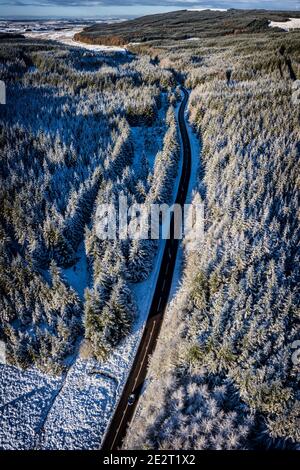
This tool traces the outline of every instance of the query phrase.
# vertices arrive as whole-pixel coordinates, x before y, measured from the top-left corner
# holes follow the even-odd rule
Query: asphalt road
[[[171,287],[173,275],[179,242],[180,241],[174,238],[173,216],[171,216],[170,237],[166,242],[158,278],[146,326],[130,373],[106,435],[102,444],[102,449],[107,451],[121,448],[123,439],[125,436],[127,428],[133,416],[144,381],[146,377],[149,357],[154,351],[161,326]],[[189,184],[191,169],[191,148],[184,118],[185,109],[188,99],[188,92],[183,88],[184,97],[181,103],[178,116],[179,126],[182,140],[183,158],[182,173],[180,179],[177,196],[175,202],[179,204],[184,205],[186,198]],[[128,400],[132,393],[137,397],[133,404],[129,405]]]

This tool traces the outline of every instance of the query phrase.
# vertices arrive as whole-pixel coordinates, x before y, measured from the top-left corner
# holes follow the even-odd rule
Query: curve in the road
[[[148,318],[138,350],[130,373],[107,432],[104,438],[102,445],[102,450],[114,450],[120,448],[128,426],[132,418],[137,404],[137,400],[131,405],[128,403],[129,397],[133,394],[137,395],[142,388],[147,373],[148,359],[154,350],[163,319],[163,315],[166,308],[171,287],[173,274],[175,266],[179,240],[174,238],[174,214],[171,214],[170,237],[166,242],[158,278],[156,285]],[[183,88],[184,97],[179,108],[178,119],[182,143],[183,161],[182,170],[176,200],[175,202],[183,206],[186,199],[190,179],[191,167],[191,148],[185,121],[184,116],[185,109],[189,96],[186,90]]]

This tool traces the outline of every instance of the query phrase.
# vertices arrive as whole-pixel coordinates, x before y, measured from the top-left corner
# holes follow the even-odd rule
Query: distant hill
[[[232,9],[225,11],[214,11],[208,10],[198,11],[184,10],[161,14],[150,15],[119,23],[109,24],[106,23],[93,25],[86,28],[81,32],[75,35],[73,39],[93,44],[122,45],[132,42],[140,42],[169,39],[179,40],[195,37],[212,37],[224,35],[265,31],[269,29],[268,23],[270,20],[275,21],[284,21],[291,17],[300,17],[300,12],[285,12],[262,10],[243,10]]]

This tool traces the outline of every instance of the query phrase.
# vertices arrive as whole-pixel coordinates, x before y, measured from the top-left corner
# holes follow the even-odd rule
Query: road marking
[[[162,300],[161,296],[159,300],[158,309],[157,309],[159,312],[161,302]]]
[[[156,322],[156,320],[153,321],[153,326],[150,334],[149,341],[148,341],[144,356],[143,357],[139,370],[137,375],[137,379],[139,377],[141,369],[144,363],[145,357],[146,357],[148,348],[151,341],[154,329]]]

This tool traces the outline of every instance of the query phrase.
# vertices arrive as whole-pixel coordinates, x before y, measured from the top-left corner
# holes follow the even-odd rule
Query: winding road
[[[125,436],[127,428],[133,416],[138,401],[137,399],[131,404],[128,403],[129,398],[133,393],[137,398],[143,386],[146,377],[149,357],[154,351],[162,323],[165,309],[168,302],[177,255],[179,240],[174,238],[174,214],[171,214],[170,237],[166,242],[160,269],[147,321],[139,347],[128,378],[107,432],[102,443],[102,451],[114,450],[121,448],[123,439]],[[175,202],[183,206],[187,195],[191,171],[191,148],[185,121],[184,117],[185,109],[189,96],[186,90],[182,88],[184,96],[179,109],[178,116],[178,120],[182,143],[183,160],[182,169],[176,200]]]

